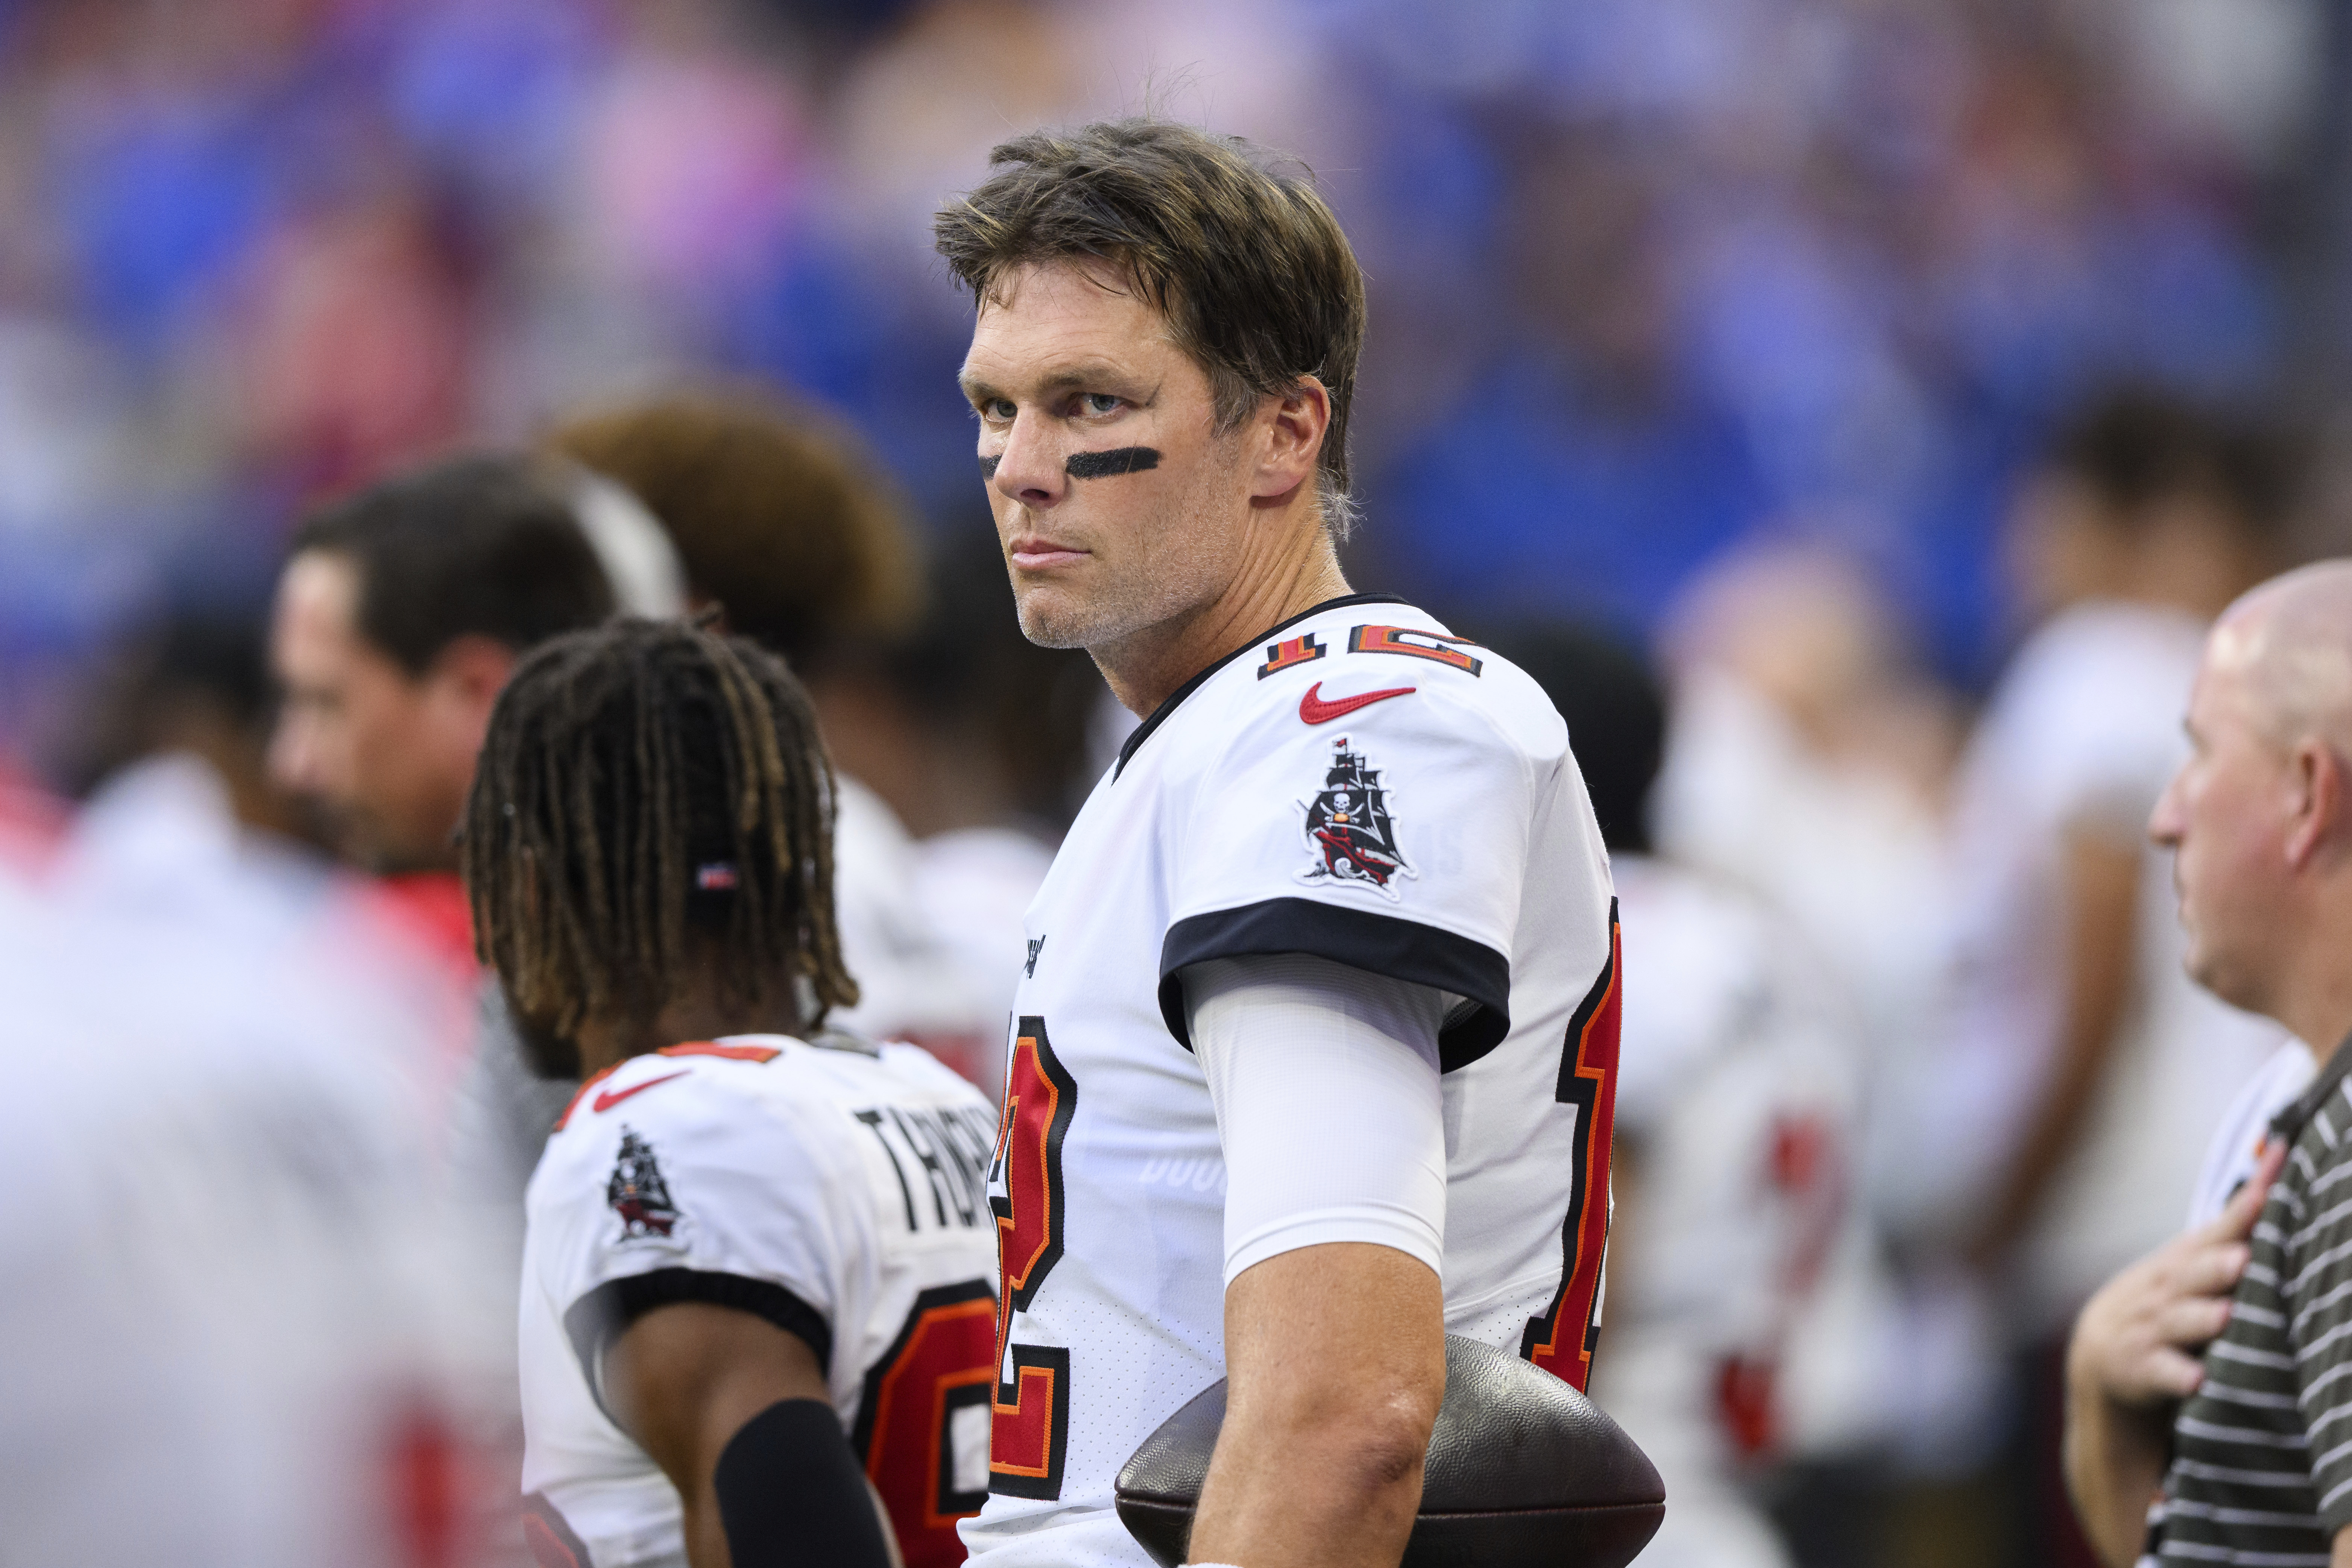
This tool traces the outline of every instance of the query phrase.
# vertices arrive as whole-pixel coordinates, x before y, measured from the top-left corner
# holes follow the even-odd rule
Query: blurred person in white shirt
[[[1653,807],[1659,843],[1672,856],[1755,891],[1784,912],[1860,1005],[1874,1050],[1885,1050],[1912,1029],[1933,984],[1941,891],[1939,794],[1952,748],[1950,710],[1940,690],[1918,673],[1885,597],[1858,565],[1828,546],[1787,542],[1738,549],[1698,575],[1668,618],[1663,643],[1673,694],[1666,753]]]
[[[42,870],[48,899],[75,913],[144,915],[195,926],[302,968],[351,996],[352,1008],[404,1045],[398,1056],[440,1121],[471,1042],[475,986],[443,961],[439,948],[375,882],[337,867],[316,847],[312,823],[268,774],[267,755],[275,701],[268,666],[267,611],[228,604],[170,605],[136,626],[115,647],[80,706],[84,721],[62,763],[70,793],[82,798]]]
[[[261,879],[169,829],[187,814],[117,799],[100,809],[138,815],[142,835],[93,823],[68,849],[63,897],[11,880],[0,888],[0,984],[11,1009],[0,1052],[10,1087],[0,1114],[16,1190],[0,1223],[0,1563],[122,1568],[164,1561],[206,1568],[410,1568],[477,1562],[485,1542],[471,1505],[489,1494],[483,1462],[469,1439],[503,1363],[497,1329],[462,1287],[461,1247],[431,1176],[433,1148],[409,1017],[365,1005],[324,942],[256,940],[286,924]]]
[[[2006,1442],[2022,1537],[2049,1542],[2074,1531],[2059,1489],[2059,1394],[2066,1325],[2102,1281],[2175,1232],[2221,1115],[2282,1041],[2279,1028],[2229,1007],[2186,978],[2169,883],[2170,850],[2147,840],[2147,815],[2188,751],[2180,722],[2210,622],[2271,567],[2288,507],[2291,475],[2284,452],[2259,431],[2156,393],[2124,388],[2086,405],[2019,490],[2009,539],[2020,595],[2034,624],[1987,703],[1959,774],[1952,830],[1955,900],[1947,986],[1935,1038],[1889,1087],[1885,1129],[1904,1158],[1882,1163],[1881,1205],[1916,1251],[1949,1258],[1983,1279],[2026,1397]]]
[[[1612,1247],[1592,1393],[1657,1464],[1675,1504],[1643,1559],[1664,1568],[1780,1568],[1794,1560],[1761,1506],[1761,1485],[1826,1436],[1815,1373],[1790,1363],[1825,1305],[1822,1286],[1867,1240],[1848,1198],[1864,1061],[1856,1022],[1833,974],[1811,960],[1780,914],[1738,887],[1654,852],[1647,819],[1667,723],[1664,693],[1639,657],[1596,633],[1533,625],[1498,630],[1485,639],[1536,679],[1563,715],[1608,847],[1624,929],[1626,1005],[1616,1106]],[[1845,1344],[1835,1352],[1858,1363],[1865,1347]]]
[[[1906,1197],[1916,1230],[1948,1239],[2014,1283],[2016,1329],[2027,1340],[2055,1332],[2098,1283],[2176,1227],[2219,1114],[2279,1042],[2279,1031],[2223,1005],[2186,980],[2168,884],[2168,852],[2146,839],[2147,816],[2186,750],[2179,721],[2211,617],[2267,571],[2286,503],[2284,461],[2258,437],[2156,395],[2123,391],[2088,407],[2020,493],[2011,540],[2021,594],[2037,623],[1987,704],[1961,771],[1954,816],[1957,919],[1945,1030],[1903,1124],[1923,1183]]]

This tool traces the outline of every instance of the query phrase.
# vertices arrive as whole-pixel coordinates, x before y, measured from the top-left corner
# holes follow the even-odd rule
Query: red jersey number
[[[986,1499],[986,1480],[982,1469],[993,1373],[989,1360],[996,1343],[994,1295],[986,1280],[975,1279],[924,1291],[918,1297],[898,1337],[866,1378],[852,1443],[891,1518],[906,1568],[951,1568],[966,1560],[955,1522],[978,1512]]]
[[[1610,1163],[1621,1016],[1622,964],[1617,904],[1612,898],[1609,917],[1609,952],[1602,970],[1577,1010],[1568,1030],[1555,1099],[1578,1108],[1571,1194],[1563,1228],[1563,1270],[1560,1289],[1544,1315],[1529,1321],[1522,1338],[1522,1356],[1582,1391],[1586,1388],[1599,1331],[1600,1287],[1610,1215]]]
[[[1002,1279],[997,1321],[997,1384],[992,1404],[991,1490],[1013,1496],[1051,1500],[1060,1496],[1066,1451],[1070,1366],[1068,1349],[1020,1344],[1010,1340],[1014,1313],[1025,1310],[1063,1254],[1065,1220],[1062,1145],[1078,1100],[1076,1082],[1052,1052],[1042,1017],[1021,1016],[1010,1061],[998,1145],[990,1181],[991,1205],[997,1222]]]

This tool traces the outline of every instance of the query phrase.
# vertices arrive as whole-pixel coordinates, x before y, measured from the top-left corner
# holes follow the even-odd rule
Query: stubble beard
[[[1225,529],[1216,527],[1215,492],[1220,476],[1213,464],[1194,486],[1173,496],[1157,516],[1142,520],[1125,542],[1120,568],[1096,572],[1083,589],[1040,583],[1024,592],[1015,575],[1016,614],[1024,637],[1040,647],[1087,649],[1100,659],[1215,598],[1229,575],[1223,563],[1233,545]]]

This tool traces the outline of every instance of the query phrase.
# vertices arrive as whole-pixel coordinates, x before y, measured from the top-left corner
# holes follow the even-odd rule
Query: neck
[[[1328,534],[1321,525],[1311,496],[1304,499],[1309,515],[1287,529],[1254,531],[1253,539],[1277,537],[1285,542],[1257,550],[1244,546],[1244,558],[1223,594],[1206,604],[1118,640],[1088,647],[1115,697],[1132,712],[1147,717],[1193,676],[1270,628],[1319,604],[1350,592]]]
[[[796,1034],[802,1024],[790,986],[783,987],[782,1003],[768,998],[755,1004],[722,1005],[712,993],[697,990],[672,1001],[649,1021],[641,1023],[611,1016],[585,1019],[573,1038],[583,1077],[601,1072],[629,1058],[682,1042],[754,1033]]]
[[[2339,961],[2316,963],[2293,985],[2272,1016],[2307,1045],[2323,1067],[2352,1035],[2352,973]]]

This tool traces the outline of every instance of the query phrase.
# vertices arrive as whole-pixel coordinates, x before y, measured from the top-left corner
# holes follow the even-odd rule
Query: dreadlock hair
[[[578,1072],[575,1035],[586,1018],[616,1016],[643,1028],[693,983],[715,979],[726,1005],[754,1005],[789,976],[807,1030],[859,994],[843,962],[834,903],[834,778],[806,693],[782,660],[749,640],[678,623],[628,618],[552,638],[521,661],[494,708],[462,827],[461,861],[483,962],[495,967],[543,1070]]]

